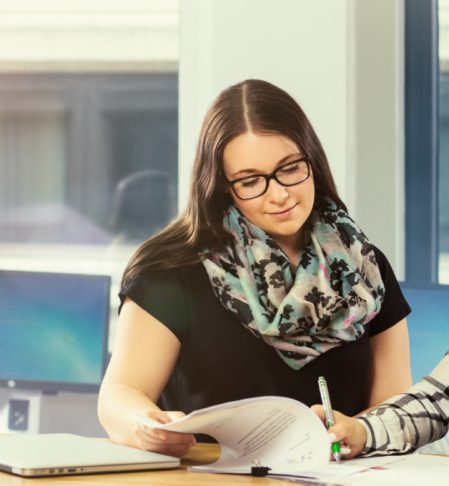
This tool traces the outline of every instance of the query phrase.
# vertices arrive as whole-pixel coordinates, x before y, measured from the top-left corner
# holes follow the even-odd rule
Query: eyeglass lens
[[[306,180],[309,176],[309,166],[307,161],[303,160],[298,160],[280,167],[271,175],[262,175],[247,177],[233,183],[233,189],[238,197],[244,199],[251,199],[259,196],[266,192],[270,178],[275,178],[281,185],[290,186],[298,184]]]

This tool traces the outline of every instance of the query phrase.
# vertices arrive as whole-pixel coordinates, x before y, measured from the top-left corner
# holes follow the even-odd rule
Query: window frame
[[[424,2],[420,0],[405,0],[405,187],[406,281],[416,283],[438,283],[439,248],[438,203],[438,48],[438,0],[431,0]]]

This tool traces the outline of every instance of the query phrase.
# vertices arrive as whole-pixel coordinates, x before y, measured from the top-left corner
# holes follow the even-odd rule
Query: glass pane
[[[449,0],[440,0],[438,13],[439,23],[439,132],[438,136],[439,144],[439,245],[440,252],[439,261],[439,283],[449,283],[449,174]]]
[[[0,243],[81,244],[85,245],[138,244],[163,226],[174,216],[176,208],[177,168],[177,74],[117,75],[76,74],[68,75],[49,75],[27,76],[18,89],[15,76],[0,75],[0,169],[2,176],[0,183]],[[51,88],[51,93],[43,93],[39,88],[44,85]]]
[[[111,71],[99,73],[42,73],[0,74],[0,219],[0,268],[9,269],[112,275],[111,317],[113,324],[116,317],[117,295],[124,266],[138,245],[165,225],[176,215],[178,178],[178,77],[176,72],[120,73]]]
[[[0,242],[44,241],[56,237],[52,233],[53,226],[62,215],[61,203],[65,198],[65,141],[64,134],[66,121],[62,112],[54,112],[26,113],[19,110],[11,112],[3,112],[0,122],[0,144],[2,152],[0,158],[0,170],[2,174],[0,181]]]

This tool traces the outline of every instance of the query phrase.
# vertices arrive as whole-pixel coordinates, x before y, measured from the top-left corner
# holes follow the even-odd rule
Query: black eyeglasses
[[[300,158],[279,167],[270,174],[262,174],[247,176],[230,181],[227,181],[235,195],[240,199],[245,200],[256,198],[262,196],[268,189],[269,183],[271,179],[275,179],[280,185],[288,187],[296,185],[301,183],[308,179],[310,175],[310,166],[309,161],[305,158]]]

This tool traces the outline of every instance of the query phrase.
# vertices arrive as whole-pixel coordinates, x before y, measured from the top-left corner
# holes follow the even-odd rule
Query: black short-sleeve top
[[[143,272],[120,291],[121,302],[128,297],[170,329],[181,342],[181,350],[174,370],[160,398],[159,405],[166,410],[181,410],[188,413],[196,409],[228,401],[264,395],[276,395],[294,398],[308,405],[320,402],[317,380],[322,374],[327,379],[333,407],[346,414],[353,415],[368,407],[370,382],[370,337],[382,332],[402,320],[410,311],[390,264],[381,251],[375,248],[377,260],[385,287],[385,296],[380,312],[367,326],[367,331],[356,341],[344,344],[325,353],[298,371],[292,369],[282,360],[274,349],[248,331],[216,298],[204,266],[200,263],[169,270]]]

